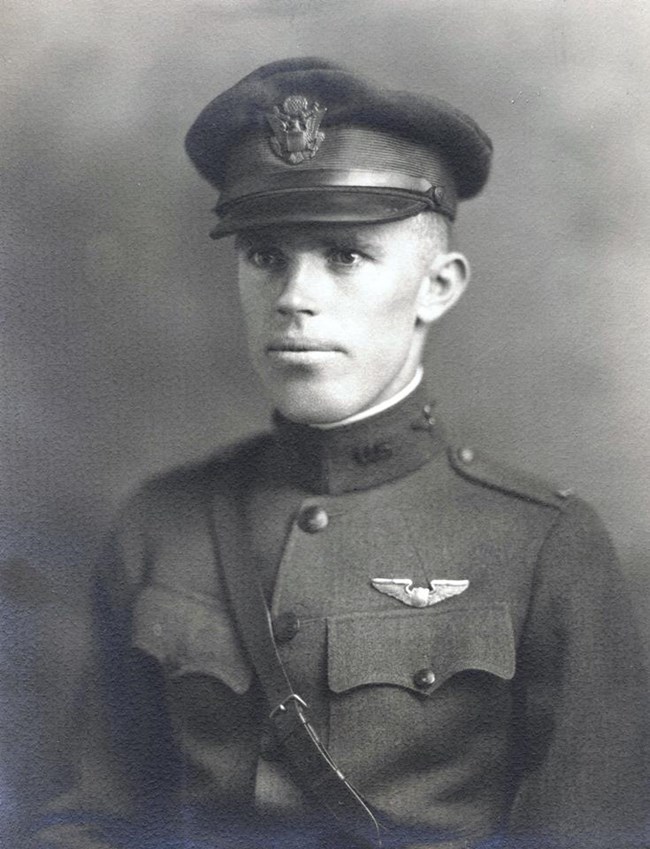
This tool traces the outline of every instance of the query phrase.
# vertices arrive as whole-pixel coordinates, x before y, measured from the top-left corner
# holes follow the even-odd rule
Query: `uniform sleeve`
[[[170,811],[169,799],[175,774],[170,730],[166,713],[162,677],[156,663],[131,647],[131,609],[139,572],[146,556],[141,533],[134,528],[132,506],[119,530],[111,539],[97,569],[93,586],[92,613],[93,644],[80,711],[74,786],[70,791],[50,804],[40,819],[33,842],[35,849],[114,849],[128,846],[134,849],[156,844],[151,842],[165,825]]]
[[[520,777],[511,816],[511,832],[518,837],[514,845],[540,849],[566,847],[572,849],[639,849],[650,845],[647,748],[648,742],[648,696],[642,646],[634,624],[634,618],[611,544],[596,514],[582,502],[573,499],[550,532],[541,551],[530,607],[519,651],[517,676],[518,712],[516,761]]]

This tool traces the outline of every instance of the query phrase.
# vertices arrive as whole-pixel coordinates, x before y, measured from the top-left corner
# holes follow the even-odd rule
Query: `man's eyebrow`
[[[361,233],[353,228],[343,228],[339,226],[313,233],[305,232],[296,239],[296,244],[311,248],[324,247],[328,249],[340,249],[355,250],[369,253],[379,257],[385,255],[386,250],[382,240],[378,237]],[[240,250],[246,250],[252,247],[260,248],[265,247],[281,247],[287,244],[295,244],[292,236],[274,228],[262,229],[254,231],[243,231],[237,234],[235,240],[235,247]]]
[[[282,244],[280,239],[275,238],[270,234],[243,234],[236,234],[234,246],[237,251],[245,252],[253,250],[282,250]]]
[[[240,232],[235,235],[235,247],[238,249],[247,249],[251,247],[255,244],[259,244],[260,240],[259,238],[255,238],[253,234],[245,232]]]
[[[383,255],[385,252],[385,248],[382,242],[378,237],[374,239],[370,236],[363,235],[353,230],[338,230],[325,234],[318,240],[327,247],[338,248],[356,249],[361,251],[370,252],[376,255]]]

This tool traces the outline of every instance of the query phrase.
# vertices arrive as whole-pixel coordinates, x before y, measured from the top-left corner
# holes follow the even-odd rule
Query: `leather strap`
[[[271,616],[248,545],[248,536],[241,505],[241,476],[225,473],[220,482],[220,488],[216,495],[214,515],[220,519],[213,527],[214,543],[222,569],[237,629],[271,708],[270,719],[275,727],[276,735],[301,786],[307,787],[316,799],[334,818],[338,826],[356,836],[364,846],[380,849],[382,827],[370,807],[336,765],[309,720],[308,707],[293,687],[278,652],[273,633]]]

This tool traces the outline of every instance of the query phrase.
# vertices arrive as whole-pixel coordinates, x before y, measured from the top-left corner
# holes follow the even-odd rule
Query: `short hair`
[[[444,216],[434,211],[424,211],[414,216],[409,220],[413,229],[422,239],[422,249],[421,256],[424,262],[429,262],[437,253],[449,251],[451,236],[451,222]]]

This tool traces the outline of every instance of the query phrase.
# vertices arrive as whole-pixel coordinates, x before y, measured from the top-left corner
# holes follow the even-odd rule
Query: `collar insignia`
[[[310,105],[306,97],[299,95],[291,95],[284,100],[281,111],[278,106],[274,106],[272,113],[267,113],[266,117],[274,134],[269,140],[271,148],[276,155],[285,162],[295,165],[314,157],[325,137],[324,133],[319,131],[319,126],[327,109],[314,102]]]
[[[421,608],[431,606],[453,596],[463,592],[469,587],[469,580],[450,580],[442,579],[429,581],[429,587],[415,587],[412,580],[407,578],[374,578],[371,582],[373,587],[381,593],[394,597],[408,606]]]

